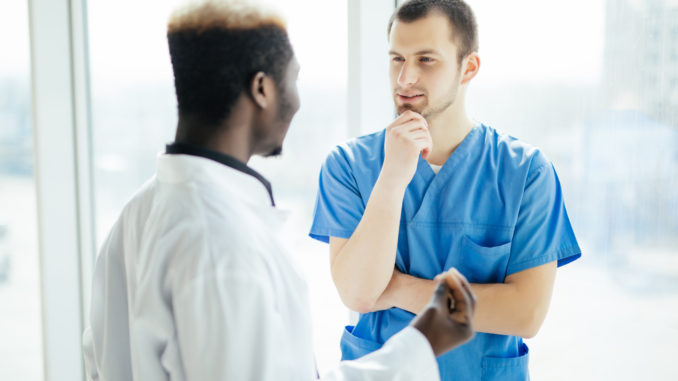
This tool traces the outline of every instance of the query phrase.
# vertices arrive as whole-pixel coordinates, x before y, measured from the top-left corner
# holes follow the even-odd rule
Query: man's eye
[[[405,60],[401,57],[393,57],[392,61],[393,60],[395,62],[402,62]]]
[[[419,62],[430,63],[434,61],[432,58],[428,57],[421,57]]]

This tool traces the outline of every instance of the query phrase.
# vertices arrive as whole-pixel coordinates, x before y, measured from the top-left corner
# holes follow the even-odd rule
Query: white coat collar
[[[166,146],[166,154],[182,154],[195,156],[210,159],[249,175],[254,177],[262,183],[266,189],[269,195],[271,201],[271,205],[275,206],[271,183],[260,174],[245,163],[230,155],[201,146],[182,142],[174,142]]]
[[[163,153],[158,155],[157,177],[158,181],[170,183],[207,182],[223,190],[225,194],[230,194],[236,197],[241,201],[250,203],[259,206],[271,208],[272,199],[265,185],[255,177],[214,160],[198,156],[183,154],[171,154]]]

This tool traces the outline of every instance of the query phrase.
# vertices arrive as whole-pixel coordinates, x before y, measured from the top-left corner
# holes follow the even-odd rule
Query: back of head
[[[453,35],[454,41],[458,49],[458,58],[459,62],[470,53],[478,51],[478,36],[476,19],[470,6],[463,0],[410,0],[401,4],[392,15],[388,25],[388,32],[389,36],[393,24],[396,20],[408,23],[416,21],[427,16],[432,12],[438,12],[447,17],[450,23]]]
[[[272,11],[250,1],[238,0],[205,0],[190,3],[172,13],[168,23],[167,36],[174,75],[179,117],[201,125],[215,128],[231,113],[238,98],[250,88],[250,84],[256,73],[262,72],[272,77],[278,86],[282,83],[286,69],[293,56],[293,52],[283,19]]]

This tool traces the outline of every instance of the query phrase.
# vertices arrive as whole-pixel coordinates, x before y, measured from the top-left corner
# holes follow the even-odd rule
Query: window
[[[667,328],[678,319],[678,310],[666,306],[678,306],[678,193],[678,124],[676,99],[660,89],[659,78],[668,78],[678,64],[668,51],[678,43],[671,31],[678,25],[678,20],[661,16],[678,10],[675,1],[576,1],[561,4],[529,0],[506,3],[470,0],[479,23],[481,71],[469,88],[468,108],[477,119],[542,148],[558,170],[568,211],[583,251],[583,258],[559,270],[550,310],[540,333],[527,343],[531,348],[531,377],[544,380],[665,379],[678,370],[670,355],[678,337],[678,331]]]
[[[28,14],[27,1],[0,2],[0,35],[13,37],[1,39],[0,48],[3,52],[0,61],[0,309],[0,355],[2,361],[0,368],[0,380],[41,380],[43,376],[42,361],[42,334],[37,236],[37,217],[35,189],[33,175],[33,139],[31,113]]]

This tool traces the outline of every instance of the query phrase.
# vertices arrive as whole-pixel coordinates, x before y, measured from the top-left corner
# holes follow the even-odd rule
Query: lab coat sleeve
[[[90,327],[87,327],[83,335],[83,351],[85,371],[85,376],[86,380],[91,381],[99,381],[98,371],[95,360],[94,346],[91,329]]]
[[[408,326],[388,340],[381,349],[355,360],[341,362],[338,367],[321,379],[323,381],[346,381],[353,380],[374,381],[391,380],[395,381],[416,380],[426,381],[440,379],[437,362],[431,347],[426,338],[415,328]]]
[[[87,381],[111,378],[116,374],[120,378],[128,378],[132,373],[129,352],[129,335],[120,333],[129,333],[127,314],[127,290],[124,275],[124,264],[122,244],[122,232],[119,221],[114,227],[104,243],[96,261],[92,282],[91,304],[89,321],[82,338],[84,364]]]
[[[187,380],[276,380],[292,364],[282,364],[277,352],[287,347],[281,340],[281,335],[275,333],[285,330],[275,306],[274,294],[270,282],[247,273],[225,273],[218,269],[208,275],[204,275],[183,287],[173,299],[173,305],[179,350]]]

